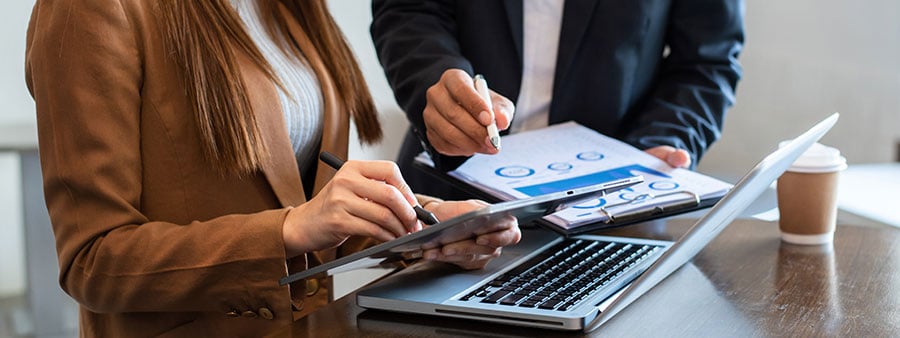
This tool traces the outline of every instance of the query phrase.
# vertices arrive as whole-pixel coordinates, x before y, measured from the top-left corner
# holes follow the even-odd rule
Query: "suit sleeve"
[[[423,111],[426,105],[426,90],[438,81],[445,70],[453,68],[464,70],[473,76],[473,66],[461,53],[459,44],[456,39],[457,31],[454,9],[455,1],[381,0],[374,0],[372,4],[373,16],[371,31],[377,54],[392,88],[396,99],[405,112],[413,130],[438,167],[446,170],[455,168],[468,157],[443,156],[433,149],[428,142],[423,117]]]
[[[253,214],[229,215],[188,224],[176,224],[152,220],[141,213],[142,167],[140,126],[142,78],[145,71],[142,66],[143,54],[132,19],[118,1],[39,0],[35,7],[27,38],[26,77],[36,105],[45,196],[56,238],[62,288],[86,308],[95,312],[156,312],[221,311],[268,306],[290,319],[290,301],[286,287],[277,286],[277,279],[287,274],[281,231],[287,209],[270,210]]]
[[[726,110],[735,103],[735,88],[743,72],[737,59],[744,42],[743,20],[744,8],[743,0],[677,0],[673,2],[666,41],[670,52],[665,59],[653,91],[643,105],[638,107],[637,116],[632,122],[633,129],[627,134],[625,140],[641,148],[648,148],[661,145],[669,145],[688,150],[692,155],[692,163],[696,165],[709,146],[720,137]]]

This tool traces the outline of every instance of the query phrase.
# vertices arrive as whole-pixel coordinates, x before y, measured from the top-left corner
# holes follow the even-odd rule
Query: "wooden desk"
[[[900,336],[900,229],[838,225],[833,246],[798,246],[780,242],[776,223],[753,220],[737,220],[691,261],[592,334],[611,336],[820,336],[877,337]],[[568,337],[583,336],[581,332],[550,331],[457,319],[366,310],[355,305],[355,295],[351,294],[274,334],[278,337],[387,337],[410,336],[553,336]],[[672,239],[684,232],[693,221],[682,219],[656,222],[604,232],[610,234]]]

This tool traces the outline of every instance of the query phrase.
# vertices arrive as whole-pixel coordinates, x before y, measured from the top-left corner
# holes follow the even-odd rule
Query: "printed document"
[[[566,230],[586,223],[611,222],[610,216],[694,198],[698,200],[716,199],[721,197],[731,188],[730,184],[690,170],[670,167],[664,162],[628,144],[606,136],[574,122],[569,122],[540,129],[505,136],[503,150],[497,155],[476,154],[455,170],[447,173],[502,200],[512,200],[581,187],[622,178],[641,175],[645,182],[617,192],[570,207],[544,218]],[[425,155],[417,160],[426,164],[431,161]]]

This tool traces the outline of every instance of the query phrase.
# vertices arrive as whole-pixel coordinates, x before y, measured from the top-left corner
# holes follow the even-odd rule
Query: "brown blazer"
[[[285,325],[328,302],[330,280],[312,280],[279,287],[278,278],[366,246],[366,240],[353,238],[337,249],[307,254],[286,263],[281,226],[289,208],[306,201],[275,88],[262,71],[244,59],[240,59],[251,103],[262,125],[272,158],[258,174],[246,178],[222,177],[205,161],[181,75],[165,45],[154,0],[37,0],[28,29],[26,72],[27,84],[36,102],[40,152],[46,200],[56,238],[62,288],[81,304],[81,335],[86,336],[118,337],[133,336],[258,336]],[[336,99],[332,81],[303,30],[294,22],[290,33],[309,60],[322,85],[325,115],[321,148],[345,157],[347,152],[349,118]],[[318,192],[334,172],[320,163],[314,189]]]

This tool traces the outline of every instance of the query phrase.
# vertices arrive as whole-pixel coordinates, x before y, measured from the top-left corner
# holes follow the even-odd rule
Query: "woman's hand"
[[[351,235],[367,236],[383,241],[387,241],[421,229],[412,206],[416,204],[415,196],[404,181],[396,164],[389,161],[348,161],[341,168],[316,196],[309,201],[290,210],[283,226],[283,236],[286,255],[292,257],[307,252],[329,248],[339,245]]]
[[[423,259],[441,261],[455,264],[465,269],[479,269],[484,267],[491,259],[500,256],[501,247],[516,244],[521,238],[521,233],[516,219],[510,216],[492,224],[480,228],[477,237],[470,239],[447,244],[439,248],[424,250]],[[428,203],[425,207],[440,219],[449,219],[457,215],[485,207],[487,203],[477,200],[469,200],[465,201],[449,201]]]

